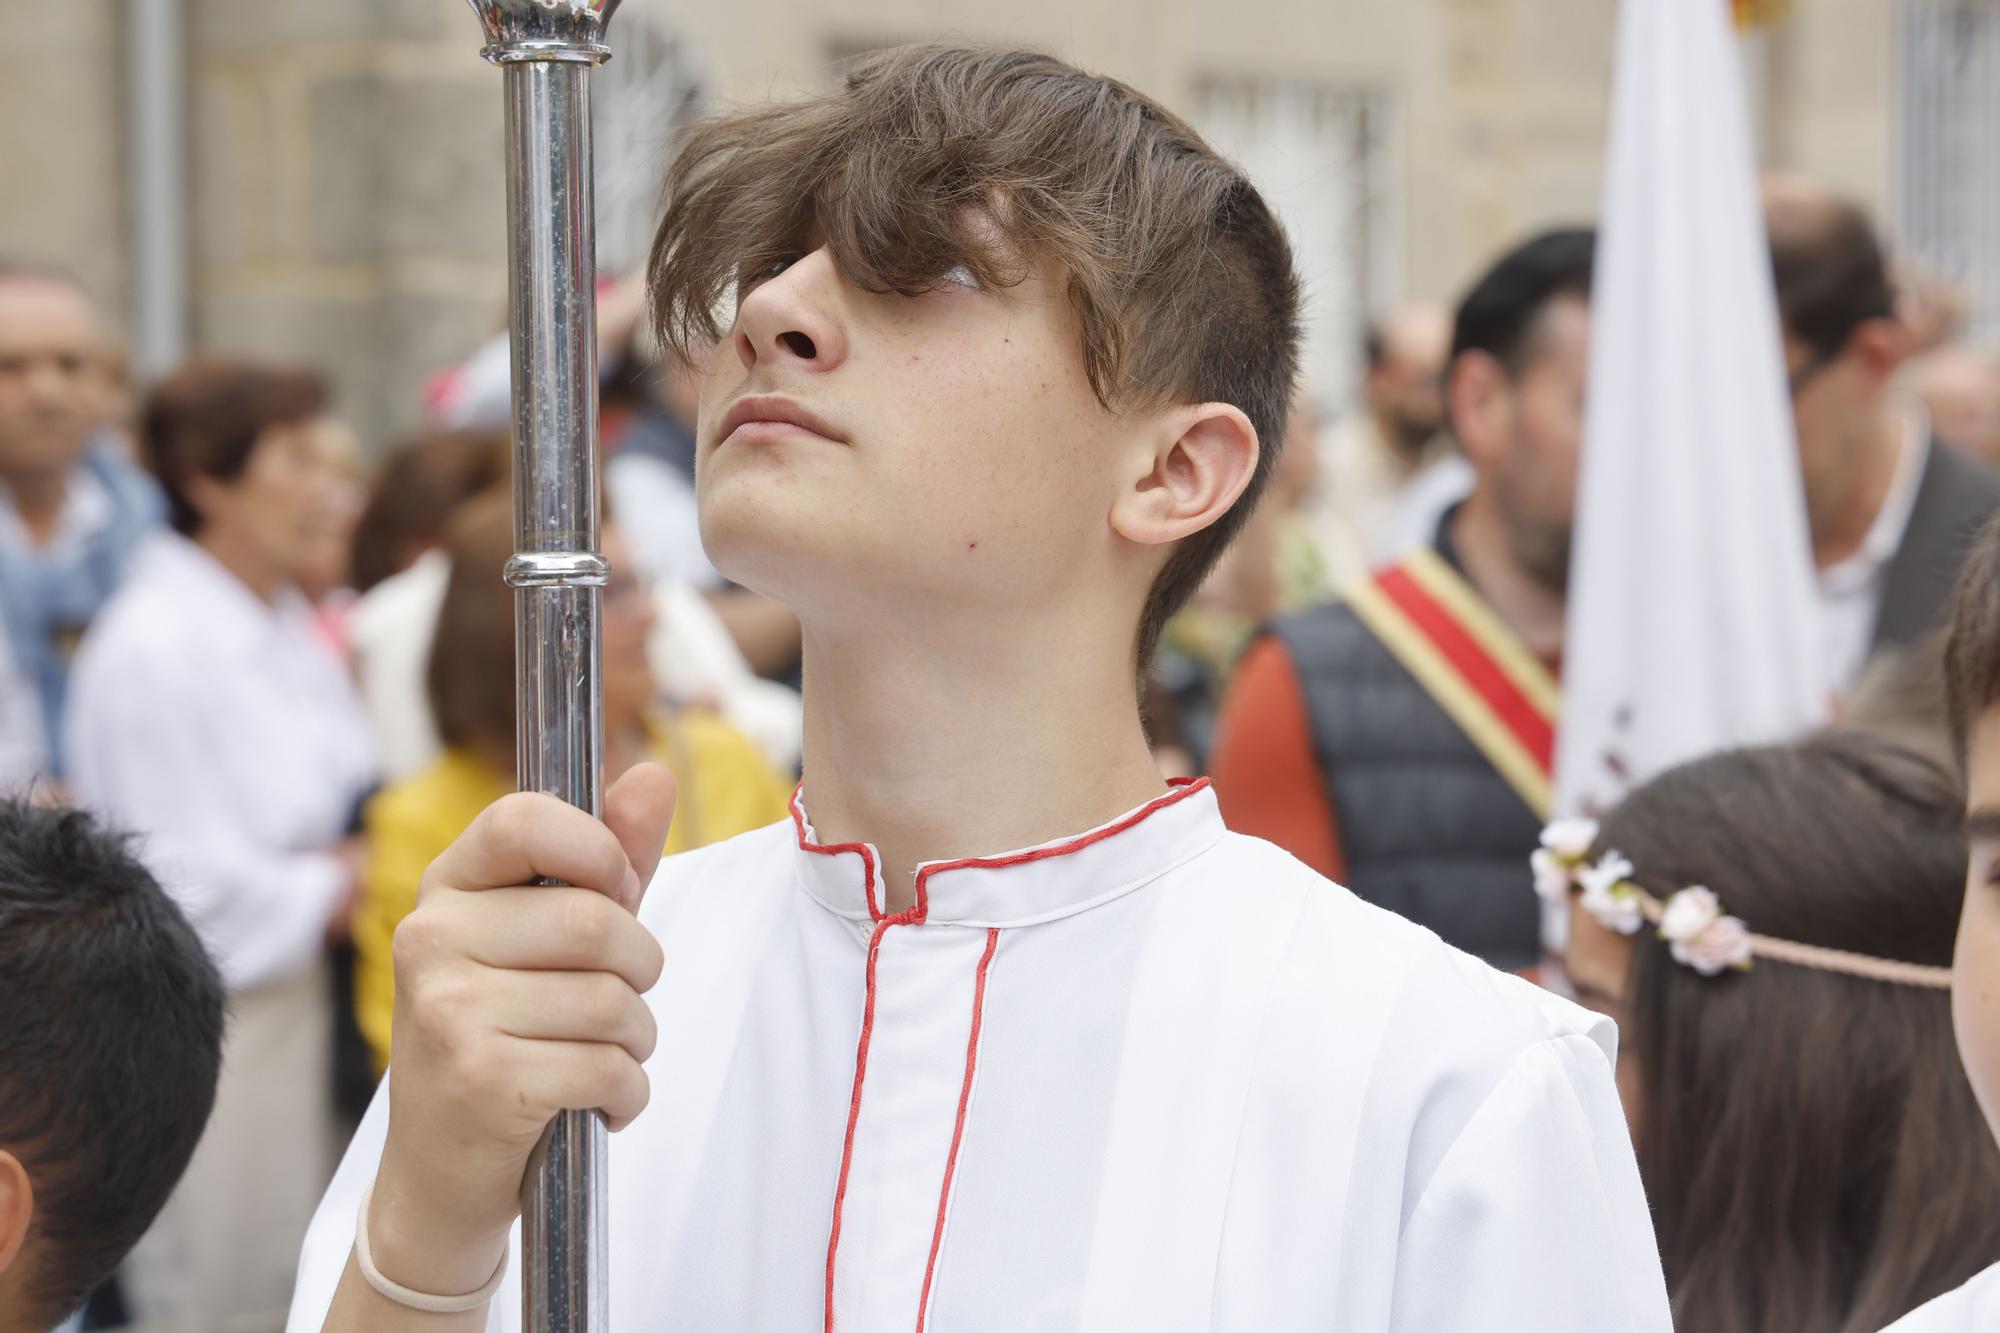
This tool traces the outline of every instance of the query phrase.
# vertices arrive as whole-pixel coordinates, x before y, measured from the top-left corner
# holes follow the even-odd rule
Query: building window
[[[1290,238],[1305,287],[1305,343],[1302,364],[1307,386],[1320,403],[1336,409],[1354,401],[1358,383],[1366,322],[1401,298],[1398,201],[1391,168],[1389,99],[1381,93],[1290,81],[1212,79],[1197,84],[1195,125],[1213,147],[1241,165],[1277,213]]]
[[[1959,287],[1970,305],[1969,336],[1988,347],[2000,346],[2000,6],[1973,0],[1906,0],[1897,9],[1900,73],[1898,218],[1901,241],[1913,254]]]

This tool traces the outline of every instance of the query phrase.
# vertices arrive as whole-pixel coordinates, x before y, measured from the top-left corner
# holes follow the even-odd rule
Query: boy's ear
[[[1142,546],[1173,543],[1211,526],[1233,506],[1255,475],[1260,446],[1255,429],[1241,410],[1226,403],[1207,403],[1168,410],[1134,455],[1132,470],[1114,502],[1109,519],[1117,534]]]
[[[0,1275],[4,1273],[16,1260],[24,1243],[33,1214],[33,1188],[24,1166],[14,1154],[0,1149]]]

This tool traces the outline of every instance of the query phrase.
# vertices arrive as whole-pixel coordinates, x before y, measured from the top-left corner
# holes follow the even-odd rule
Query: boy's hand
[[[516,1215],[524,1168],[545,1127],[561,1109],[601,1108],[615,1131],[644,1109],[650,1089],[641,1065],[652,1053],[657,1032],[643,997],[664,966],[660,946],[634,915],[659,858],[675,804],[674,780],[659,765],[640,764],[608,793],[603,823],[550,796],[512,795],[489,807],[426,872],[416,908],[394,938],[396,1013],[391,1046],[390,1123],[369,1219],[372,1249],[385,1276],[418,1290],[449,1294],[476,1289],[491,1275]],[[536,885],[545,876],[564,886]]]

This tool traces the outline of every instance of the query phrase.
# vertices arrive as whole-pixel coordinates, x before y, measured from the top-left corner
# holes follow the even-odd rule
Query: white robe
[[[1182,1330],[1614,1333],[1668,1330],[1666,1291],[1612,1073],[1612,1025],[1445,946],[1436,937],[1329,884],[1270,844],[1226,832],[1204,780],[1086,835],[1019,854],[925,866],[914,913],[882,920],[872,847],[816,847],[804,817],[667,861],[651,886],[641,917],[665,944],[667,971],[649,998],[661,1028],[649,1110],[611,1144],[611,1328],[669,1330],[1177,1333]],[[357,1204],[379,1159],[388,1108],[379,1094],[310,1230],[289,1329],[318,1330],[348,1254]],[[519,1329],[518,1264],[495,1301],[492,1329]]]
[[[1885,1329],[1883,1333],[1992,1333],[2000,1328],[2000,1263],[1976,1275],[1963,1285],[1928,1302]]]
[[[143,858],[193,922],[231,991],[284,981],[318,965],[327,923],[351,876],[330,850],[347,830],[375,771],[373,749],[357,694],[338,658],[313,625],[309,604],[293,592],[267,604],[195,542],[164,532],[140,549],[128,579],[88,630],[71,674],[64,751],[76,801],[141,834]]]

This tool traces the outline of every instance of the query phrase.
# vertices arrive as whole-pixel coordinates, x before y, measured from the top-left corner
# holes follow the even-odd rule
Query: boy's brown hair
[[[979,238],[984,219],[999,219],[1011,245],[1033,261],[1052,261],[1066,276],[1090,383],[1105,407],[1119,411],[1207,401],[1232,403],[1248,416],[1262,445],[1255,473],[1242,498],[1215,525],[1180,542],[1157,578],[1139,622],[1138,660],[1149,660],[1167,618],[1191,596],[1255,506],[1280,448],[1297,372],[1300,296],[1289,245],[1274,215],[1240,170],[1212,151],[1187,124],[1128,86],[1031,52],[915,45],[864,60],[832,94],[710,118],[691,127],[668,174],[668,204],[648,266],[661,341],[683,353],[720,337],[740,281],[800,255],[811,237],[823,242],[850,281],[871,292],[913,295],[932,289],[954,265],[964,264],[987,286],[1021,281],[1023,272]]]
[[[2000,517],[1994,518],[1979,533],[1959,578],[1945,650],[1945,679],[1947,707],[1952,740],[1962,771],[1965,763],[1970,729],[1981,714],[2000,700]]]

